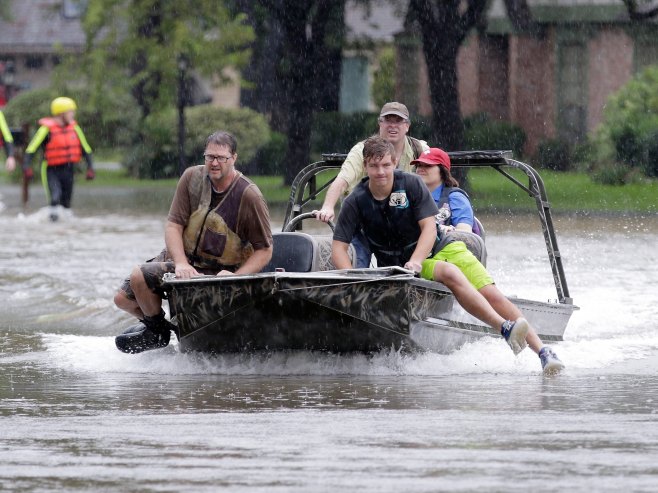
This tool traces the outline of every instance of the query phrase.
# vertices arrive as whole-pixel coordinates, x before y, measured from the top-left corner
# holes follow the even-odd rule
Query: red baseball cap
[[[412,166],[422,164],[433,166],[443,166],[449,171],[451,167],[451,163],[449,155],[446,152],[439,148],[431,148],[428,150],[423,151],[421,155],[416,159],[410,163]]]

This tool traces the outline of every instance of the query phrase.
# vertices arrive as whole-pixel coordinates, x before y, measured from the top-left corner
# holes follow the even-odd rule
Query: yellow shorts
[[[458,241],[449,244],[431,258],[424,260],[422,264],[421,277],[429,280],[433,280],[433,273],[437,262],[444,261],[455,265],[460,269],[471,284],[478,290],[487,285],[495,283],[489,274],[486,269],[472,253],[467,248],[464,242]]]

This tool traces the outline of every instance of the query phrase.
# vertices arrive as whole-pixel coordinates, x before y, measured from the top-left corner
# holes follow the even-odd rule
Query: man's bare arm
[[[338,200],[348,187],[348,183],[343,179],[337,176],[333,183],[331,184],[326,193],[324,202],[320,211],[316,211],[316,218],[321,221],[326,222],[333,221],[335,217],[335,207]]]
[[[165,227],[165,242],[169,256],[172,258],[175,264],[175,274],[177,278],[185,279],[200,275],[193,266],[190,265],[184,250],[183,237],[183,233],[184,227],[174,222],[168,221]]]
[[[336,240],[332,240],[332,261],[337,269],[350,269],[353,267],[350,261],[348,252],[349,244]]]
[[[430,254],[436,238],[437,233],[435,219],[432,215],[431,217],[421,219],[418,223],[421,229],[421,233],[418,240],[416,247],[411,257],[404,267],[415,272],[420,272],[422,263]]]
[[[235,271],[235,274],[252,274],[260,272],[265,267],[272,257],[273,247],[269,246],[270,247],[255,250],[251,256],[240,268]]]

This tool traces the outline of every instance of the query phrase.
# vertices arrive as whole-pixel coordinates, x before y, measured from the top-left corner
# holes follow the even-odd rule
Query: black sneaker
[[[116,347],[123,352],[133,354],[142,352],[148,350],[165,347],[169,344],[171,331],[173,324],[163,319],[163,323],[147,326],[142,322],[130,327],[121,334],[115,338]]]

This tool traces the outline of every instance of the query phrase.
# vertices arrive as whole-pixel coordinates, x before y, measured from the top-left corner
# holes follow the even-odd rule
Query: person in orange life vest
[[[12,172],[15,168],[15,162],[13,146],[13,138],[2,112],[0,110],[0,145],[4,145],[7,156],[7,159],[5,164],[7,171]]]
[[[44,157],[41,170],[42,179],[51,207],[60,205],[70,209],[73,187],[75,167],[84,155],[87,165],[86,179],[91,180],[95,177],[91,155],[92,151],[81,129],[74,119],[77,108],[75,101],[67,97],[58,97],[52,101],[51,106],[52,117],[46,117],[39,120],[40,126],[26,149],[23,171],[26,177],[30,178],[34,175],[30,165],[32,157],[39,149],[43,147]],[[56,220],[57,216],[55,212],[51,212],[51,220]]]

